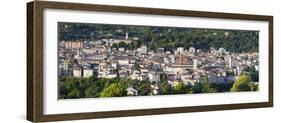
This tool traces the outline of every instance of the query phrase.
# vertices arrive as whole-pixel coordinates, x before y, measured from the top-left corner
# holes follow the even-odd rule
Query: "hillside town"
[[[245,68],[255,68],[255,71],[258,71],[259,60],[258,59],[258,53],[232,53],[227,51],[223,48],[216,49],[211,46],[209,50],[205,51],[191,47],[188,49],[184,49],[183,47],[179,47],[170,51],[165,50],[165,48],[159,48],[155,50],[148,50],[147,46],[143,45],[136,49],[130,50],[122,47],[116,48],[112,48],[112,45],[117,44],[122,42],[128,44],[132,42],[127,33],[124,38],[118,39],[104,39],[92,41],[84,41],[80,40],[70,41],[59,41],[58,53],[59,69],[58,67],[59,76],[70,76],[86,78],[93,76],[96,78],[113,78],[118,77],[123,78],[123,77],[141,81],[148,80],[155,85],[160,82],[160,76],[164,74],[167,75],[169,85],[174,86],[178,85],[179,83],[183,83],[186,85],[193,85],[197,83],[204,82],[207,78],[209,83],[214,83],[218,84],[225,83],[231,83],[235,81],[236,77],[242,73]],[[132,93],[136,90],[132,88],[128,88],[128,93]]]

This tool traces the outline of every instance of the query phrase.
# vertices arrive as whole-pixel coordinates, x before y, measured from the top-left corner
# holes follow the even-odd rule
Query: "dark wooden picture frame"
[[[192,112],[209,111],[220,110],[241,109],[248,108],[271,107],[273,106],[273,17],[271,16],[256,15],[236,14],[225,13],[192,11],[180,10],[159,9],[145,8],[131,7],[119,6],[97,5],[90,4],[70,3],[55,2],[37,1],[27,3],[27,120],[34,122],[60,121],[63,120],[74,120],[87,119],[100,118],[115,117],[132,116],[147,115],[164,114],[177,113]],[[268,26],[269,34],[269,53],[268,58],[269,62],[268,66],[269,70],[269,78],[268,83],[269,87],[268,98],[269,102],[248,103],[236,104],[214,105],[202,106],[180,107],[174,108],[170,107],[155,109],[128,110],[122,111],[109,111],[103,112],[81,113],[64,114],[52,115],[45,115],[43,112],[43,87],[44,89],[43,80],[44,76],[43,71],[43,19],[43,12],[45,8],[58,9],[76,10],[91,11],[114,12],[119,13],[133,13],[144,14],[159,15],[182,16],[194,17],[215,18],[225,19],[244,20],[265,21],[269,23],[269,28]]]

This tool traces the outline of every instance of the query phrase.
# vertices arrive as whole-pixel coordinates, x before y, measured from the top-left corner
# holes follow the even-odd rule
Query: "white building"
[[[125,35],[125,39],[128,40],[129,36],[128,37],[128,32],[126,32]]]
[[[226,50],[223,48],[219,48],[219,54],[222,55],[226,53]]]
[[[120,47],[120,48],[117,49],[121,52],[125,52],[125,48]]]
[[[140,71],[134,70],[130,76],[131,79],[134,80],[141,80],[141,76]]]
[[[84,69],[83,72],[83,77],[91,77],[93,74],[93,70],[91,69]]]
[[[233,61],[231,56],[226,56],[228,57],[225,57],[226,62],[228,66],[226,67],[231,68],[233,67]]]
[[[91,60],[105,60],[108,56],[105,54],[91,54],[90,56],[89,54],[87,58]]]
[[[190,53],[195,53],[196,51],[197,50],[193,47],[190,47],[189,50]]]
[[[141,45],[140,52],[142,54],[147,54],[147,50],[148,52],[147,47],[148,46],[144,45],[142,47]]]
[[[151,71],[151,72],[148,73],[148,75],[150,82],[160,82],[160,73]]]
[[[178,47],[177,49],[177,53],[183,53],[184,52],[184,48],[182,47]]]
[[[80,68],[76,68],[74,69],[73,70],[73,76],[76,77],[82,77],[82,72]]]
[[[125,90],[127,90],[127,96],[137,96],[138,95],[138,91],[132,87],[129,87]]]
[[[112,66],[114,69],[118,69],[117,68],[118,63],[116,62],[112,62],[111,64],[111,68]]]
[[[198,60],[197,59],[193,59],[193,70],[197,70],[198,66]]]
[[[193,65],[191,64],[192,65],[188,64],[171,64],[167,65],[164,69],[165,72],[169,72],[175,74],[180,74],[184,72],[185,71],[187,70],[185,69],[191,69],[189,70],[193,69]]]
[[[176,59],[175,61],[175,56],[173,55],[168,56],[170,57],[171,61],[171,63],[175,63]]]
[[[129,65],[129,59],[119,59],[118,62],[119,65]]]
[[[104,73],[99,73],[98,77],[101,78],[113,78],[117,77],[117,73],[113,73],[103,72]]]

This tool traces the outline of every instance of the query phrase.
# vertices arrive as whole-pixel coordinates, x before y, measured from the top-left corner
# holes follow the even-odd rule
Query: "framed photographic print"
[[[27,3],[27,120],[35,122],[41,122],[129,116],[192,112],[267,107],[273,107],[273,16],[225,13],[177,10],[103,5],[38,1]]]

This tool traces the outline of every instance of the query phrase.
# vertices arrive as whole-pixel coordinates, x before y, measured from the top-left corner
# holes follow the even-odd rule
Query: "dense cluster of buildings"
[[[148,80],[153,83],[159,83],[161,80],[161,75],[165,74],[167,76],[168,82],[171,86],[175,86],[181,82],[185,84],[193,85],[198,82],[204,82],[207,78],[210,83],[230,83],[234,81],[236,77],[242,73],[245,68],[254,67],[258,72],[258,53],[232,53],[228,52],[223,48],[216,49],[211,47],[209,51],[203,51],[191,47],[187,50],[182,47],[178,47],[172,51],[167,51],[163,48],[159,48],[153,51],[148,50],[147,46],[145,45],[133,50],[129,50],[121,47],[117,48],[111,48],[112,44],[123,42],[128,44],[132,42],[127,37],[123,39],[106,39],[94,41],[59,41],[59,69],[59,75],[64,76],[87,77],[94,76],[97,78],[107,78],[124,77],[139,80]],[[138,93],[132,88],[128,88],[130,94]]]

